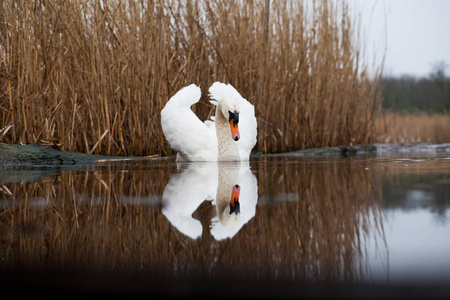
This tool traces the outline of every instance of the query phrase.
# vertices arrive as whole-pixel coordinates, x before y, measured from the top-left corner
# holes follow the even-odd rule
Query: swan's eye
[[[235,125],[239,123],[239,112],[233,112],[229,111],[229,121],[230,123],[233,119],[233,124]]]

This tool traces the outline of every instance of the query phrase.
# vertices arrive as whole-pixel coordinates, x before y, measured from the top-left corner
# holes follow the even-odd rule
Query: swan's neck
[[[218,161],[239,161],[240,159],[239,151],[238,151],[236,143],[232,138],[230,126],[227,119],[223,115],[218,105],[216,109],[215,120],[216,132],[218,144]]]
[[[240,213],[230,213],[230,202],[232,197],[232,193],[233,187],[236,183],[237,177],[239,172],[239,168],[232,166],[225,166],[219,168],[218,186],[216,196],[216,211],[219,222],[226,226],[232,226],[239,222],[240,218]]]

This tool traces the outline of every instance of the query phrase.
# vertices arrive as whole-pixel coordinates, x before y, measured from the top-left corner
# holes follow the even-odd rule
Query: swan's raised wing
[[[198,86],[191,84],[177,92],[167,103],[161,112],[161,124],[163,132],[170,146],[181,155],[183,159],[193,161],[213,161],[217,160],[217,138],[214,131],[199,119],[192,111],[190,107],[199,101],[201,96],[201,91]]]
[[[218,181],[218,168],[216,163],[186,164],[178,165],[180,170],[179,173],[173,174],[170,179],[164,190],[162,198],[162,212],[171,223],[174,226],[182,233],[194,239],[202,235],[203,228],[201,222],[193,218],[192,215],[204,200],[215,200]]]
[[[219,101],[224,98],[233,98],[239,101],[239,107],[240,111],[239,116],[239,123],[240,139],[236,143],[242,160],[248,160],[251,151],[255,145],[257,140],[257,122],[256,122],[254,106],[240,95],[238,91],[231,85],[218,82],[215,82],[209,89],[210,97],[214,100]],[[211,101],[211,103],[216,104],[215,101]]]

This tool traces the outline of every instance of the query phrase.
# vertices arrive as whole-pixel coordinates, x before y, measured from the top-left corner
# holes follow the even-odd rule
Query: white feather
[[[217,138],[215,134],[214,126],[207,126],[205,123],[200,121],[190,108],[194,104],[200,100],[201,94],[200,88],[192,84],[177,92],[168,102],[161,112],[161,123],[164,134],[171,147],[181,155],[184,160],[203,161],[212,161],[217,160]]]
[[[179,160],[196,161],[218,161],[218,142],[216,134],[216,128],[214,126],[216,119],[213,115],[210,120],[202,122],[193,112],[190,107],[199,101],[201,96],[201,91],[198,86],[191,84],[177,92],[167,103],[161,112],[161,123],[164,135],[172,148],[179,153]],[[239,104],[239,124],[240,138],[236,143],[239,154],[240,160],[248,160],[252,149],[256,143],[257,125],[253,106],[245,99],[230,85],[216,82],[209,89],[212,104],[217,105],[223,98],[233,98],[237,100]]]

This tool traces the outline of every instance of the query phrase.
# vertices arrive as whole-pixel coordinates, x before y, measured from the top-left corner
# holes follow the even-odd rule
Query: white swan
[[[245,99],[230,85],[216,82],[209,89],[210,95],[212,99],[211,103],[216,105],[215,117],[210,120],[203,122],[193,113],[190,107],[199,101],[201,96],[201,91],[199,87],[193,84],[183,88],[172,97],[161,111],[161,123],[163,132],[171,147],[178,152],[176,161],[244,161],[248,160],[252,149],[256,143],[257,125],[254,110],[254,106]]]
[[[174,226],[182,233],[193,239],[200,237],[203,231],[203,227],[200,221],[193,218],[192,215],[205,200],[211,201],[214,206],[215,216],[211,219],[210,230],[216,240],[220,240],[233,237],[247,222],[255,216],[258,194],[257,179],[250,169],[249,162],[240,163],[216,163],[188,164],[182,163],[177,166],[181,169],[179,173],[172,175],[164,190],[162,198],[162,212],[170,222]]]

